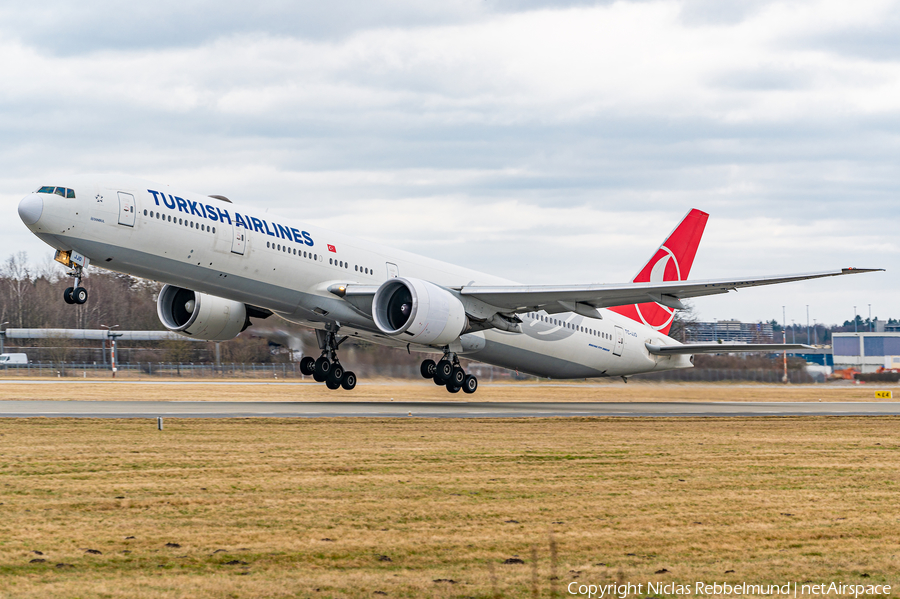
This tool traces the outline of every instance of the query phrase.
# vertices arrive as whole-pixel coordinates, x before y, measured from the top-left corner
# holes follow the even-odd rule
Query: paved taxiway
[[[153,418],[161,416],[183,418],[284,417],[405,417],[462,418],[581,417],[739,417],[762,416],[900,416],[900,402],[778,402],[724,402],[670,403],[642,402],[620,403],[552,403],[530,402],[513,403],[475,402],[270,402],[110,401],[40,401],[0,400],[0,417],[81,417],[104,418]]]

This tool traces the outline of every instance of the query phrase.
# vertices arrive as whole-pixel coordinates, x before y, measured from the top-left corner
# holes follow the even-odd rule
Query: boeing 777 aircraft
[[[724,293],[741,288],[865,272],[879,269],[844,269],[806,274],[687,282],[708,215],[692,209],[629,284],[526,285],[280,217],[252,207],[236,205],[222,195],[206,196],[135,178],[98,176],[53,180],[22,199],[17,209],[21,219],[36,236],[57,250],[56,259],[72,269],[75,284],[64,292],[66,303],[84,304],[88,291],[81,285],[84,269],[91,265],[165,283],[158,296],[158,315],[165,328],[199,340],[231,340],[250,325],[250,319],[276,315],[316,330],[321,356],[302,358],[301,371],[332,388],[354,389],[357,376],[343,368],[338,357],[339,345],[349,337],[423,353],[441,354],[439,361],[423,360],[421,374],[452,392],[474,393],[479,382],[460,366],[459,356],[544,377],[565,379],[630,375],[692,366],[693,354],[798,349],[803,345],[759,344],[752,345],[682,344],[667,335],[682,299]]]

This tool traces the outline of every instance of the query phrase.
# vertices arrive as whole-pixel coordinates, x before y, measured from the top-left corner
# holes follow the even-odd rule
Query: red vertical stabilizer
[[[656,282],[686,280],[689,275],[709,214],[693,208],[684,218],[634,278],[632,282]],[[611,308],[612,311],[649,326],[668,336],[675,310],[652,302]]]

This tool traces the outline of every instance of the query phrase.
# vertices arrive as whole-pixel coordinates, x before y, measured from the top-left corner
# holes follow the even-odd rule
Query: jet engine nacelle
[[[245,304],[166,284],[160,291],[157,304],[159,319],[168,330],[198,339],[210,341],[226,341],[234,338],[246,327],[247,313]]]
[[[457,339],[467,327],[468,323],[464,307],[460,300],[447,290],[421,279],[392,278],[384,282],[375,293],[372,305],[374,322],[383,333],[410,342],[429,345],[446,345]]]

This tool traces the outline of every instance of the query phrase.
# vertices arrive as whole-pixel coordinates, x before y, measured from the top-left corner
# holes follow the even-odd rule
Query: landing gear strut
[[[75,277],[74,286],[66,288],[63,295],[64,301],[68,304],[84,304],[88,298],[87,290],[83,287],[81,285],[83,274],[83,267],[79,265],[75,265],[69,275]]]
[[[477,390],[478,382],[475,376],[467,374],[461,366],[457,354],[447,351],[437,363],[430,359],[423,361],[420,368],[423,378],[431,378],[439,386],[445,386],[450,393],[457,393],[461,390],[468,394],[472,394]]]
[[[338,338],[337,333],[338,327],[324,331],[316,331],[318,341],[322,353],[318,359],[308,356],[304,357],[300,362],[301,373],[307,376],[311,375],[318,382],[324,382],[328,388],[334,390],[340,388],[351,390],[356,386],[357,380],[355,373],[345,370],[340,363],[337,353],[339,345],[349,337]]]

